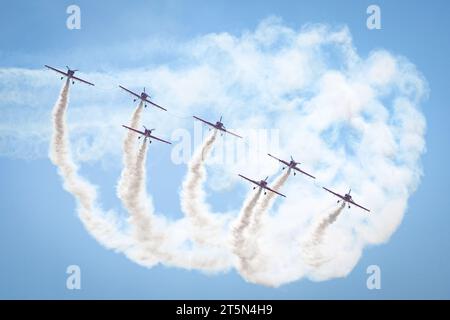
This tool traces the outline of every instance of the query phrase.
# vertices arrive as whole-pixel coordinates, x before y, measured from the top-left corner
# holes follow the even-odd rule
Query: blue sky
[[[382,30],[369,31],[366,27],[366,8],[373,1],[348,1],[344,4],[334,1],[248,1],[244,3],[229,1],[170,1],[158,2],[136,1],[131,4],[125,1],[78,1],[82,16],[82,29],[71,31],[65,28],[67,1],[17,1],[2,4],[0,28],[6,31],[0,34],[0,68],[40,69],[45,64],[74,66],[86,72],[102,72],[162,64],[173,59],[170,43],[189,41],[205,34],[225,32],[238,35],[244,30],[252,30],[264,19],[270,16],[279,16],[287,26],[296,29],[307,23],[324,23],[337,27],[345,25],[349,27],[358,54],[365,58],[371,50],[382,48],[408,58],[426,78],[430,92],[422,107],[427,122],[426,151],[422,158],[424,175],[418,189],[410,198],[403,222],[387,243],[366,247],[357,265],[347,277],[319,282],[302,279],[275,289],[247,283],[234,271],[218,275],[205,275],[199,272],[159,266],[152,269],[142,268],[119,254],[104,249],[86,232],[76,215],[74,200],[62,187],[55,168],[46,157],[23,158],[1,155],[1,233],[0,298],[58,298],[67,299],[90,298],[182,299],[211,298],[300,299],[331,298],[379,299],[384,298],[450,298],[450,235],[448,231],[450,203],[446,193],[449,188],[449,156],[446,140],[450,133],[447,121],[449,114],[446,72],[449,66],[450,46],[448,12],[450,5],[445,1],[378,1],[382,15]],[[165,178],[166,187],[162,190],[150,182],[148,186],[159,211],[172,212],[174,216],[181,215],[179,206],[164,190],[177,190],[185,171],[185,167],[172,165],[158,170],[170,153],[161,147],[154,163],[148,164],[149,173],[157,182]],[[83,165],[81,173],[100,187],[104,207],[121,208],[114,194],[116,180],[121,168],[113,164],[93,161]],[[65,286],[65,268],[71,264],[80,265],[82,272],[82,290],[68,291]],[[366,268],[373,264],[379,265],[382,272],[382,290],[366,289]],[[156,46],[141,54],[127,55],[123,43],[139,45],[141,40]],[[53,104],[59,85],[55,76],[55,87],[44,89],[42,94],[49,97],[48,110]],[[3,119],[10,116],[10,106],[0,105]],[[211,199],[216,206],[226,202],[219,197]],[[231,190],[225,197],[229,199],[235,195]],[[19,125],[33,125],[25,119]]]

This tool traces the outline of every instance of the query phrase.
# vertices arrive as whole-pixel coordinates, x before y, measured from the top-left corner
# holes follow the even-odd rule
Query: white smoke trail
[[[168,225],[164,220],[153,212],[153,208],[149,205],[146,187],[146,181],[147,177],[146,170],[147,148],[148,145],[145,140],[139,149],[136,157],[130,157],[134,158],[134,162],[131,160],[124,163],[130,167],[126,169],[127,173],[122,175],[123,180],[121,184],[120,197],[124,206],[130,214],[129,222],[132,228],[132,234],[137,244],[132,251],[127,252],[128,257],[134,261],[146,267],[151,267],[158,263],[163,263],[167,265],[182,267],[188,269],[196,269],[208,272],[214,272],[226,270],[230,265],[229,257],[223,253],[223,249],[205,252],[195,247],[188,249],[183,246],[183,238],[179,239],[178,236],[182,231],[184,224],[176,222]],[[131,143],[124,151],[134,154]]]
[[[233,251],[239,259],[237,268],[244,277],[249,278],[253,271],[249,261],[253,258],[254,252],[252,252],[252,248],[248,246],[247,237],[246,232],[251,222],[252,215],[254,214],[254,210],[257,203],[261,196],[262,192],[262,188],[259,188],[256,194],[251,191],[250,195],[245,202],[235,225],[232,232],[232,245]]]
[[[128,188],[127,181],[128,183],[133,168],[135,163],[136,158],[135,151],[135,139],[136,135],[132,130],[127,130],[123,143],[123,147],[122,148],[123,152],[122,159],[123,163],[123,167],[120,178],[117,185],[117,194],[120,200],[124,197]],[[141,101],[134,111],[130,120],[129,126],[133,128],[137,128],[140,122],[143,106],[143,102]]]
[[[274,200],[278,195],[274,193],[269,191],[265,197],[264,196],[262,200],[255,210],[255,213],[251,228],[252,232],[250,233],[255,236],[259,233],[261,227],[261,223],[264,215],[272,205]],[[279,191],[284,184],[287,180],[290,174],[291,170],[290,168],[281,175],[276,179],[272,187],[275,191]]]
[[[313,243],[317,245],[322,243],[324,235],[328,227],[335,222],[342,211],[345,207],[345,202],[343,202],[339,208],[335,210],[329,215],[324,219],[322,221],[317,227],[313,235]]]
[[[205,192],[203,188],[203,184],[206,179],[206,171],[204,165],[206,159],[209,154],[216,139],[217,133],[215,129],[213,132],[196,151],[191,160],[188,166],[188,172],[182,186],[180,197],[182,210],[192,225],[193,231],[193,240],[198,244],[207,244],[219,246],[224,246],[218,235],[222,234],[223,224],[222,217],[211,215],[209,207],[205,200]]]
[[[105,215],[96,203],[97,196],[95,187],[78,175],[77,168],[72,159],[71,156],[68,138],[68,129],[66,123],[66,112],[68,104],[69,86],[69,79],[67,79],[61,91],[52,113],[53,132],[51,140],[49,157],[54,164],[58,167],[58,171],[63,180],[65,189],[74,196],[77,202],[77,206],[78,214],[84,226],[95,239],[107,248],[122,251],[132,245],[130,241],[120,230],[114,215],[110,212]]]
[[[303,253],[305,258],[305,262],[312,267],[318,268],[329,260],[320,252],[321,246],[323,243],[323,239],[327,230],[337,219],[345,207],[345,202],[343,202],[338,208],[334,210],[321,221],[317,226],[314,231],[310,240],[306,242],[303,246]]]
[[[265,279],[259,278],[258,273],[265,268],[265,260],[267,257],[263,256],[258,244],[258,240],[261,233],[262,221],[265,215],[272,205],[274,200],[277,195],[275,193],[268,191],[266,195],[262,199],[259,204],[256,199],[255,203],[250,202],[248,206],[244,207],[243,211],[247,213],[242,214],[242,219],[236,230],[235,240],[236,252],[240,259],[241,269],[243,274],[246,278],[249,281],[262,284],[269,285]],[[284,172],[276,179],[272,188],[276,191],[279,191],[288,178],[291,171],[291,169],[289,169]]]

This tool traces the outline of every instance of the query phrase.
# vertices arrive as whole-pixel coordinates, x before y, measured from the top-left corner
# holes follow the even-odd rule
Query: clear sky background
[[[137,43],[155,38],[183,41],[212,32],[238,34],[247,29],[253,29],[265,17],[277,15],[290,27],[299,28],[306,23],[314,22],[348,26],[359,54],[364,57],[373,49],[382,48],[407,57],[425,76],[431,93],[423,108],[427,123],[427,151],[422,159],[424,176],[418,189],[409,201],[409,206],[403,222],[387,244],[366,248],[358,264],[346,278],[317,282],[304,279],[274,289],[246,283],[234,270],[222,275],[207,276],[199,272],[159,266],[150,270],[139,266],[119,254],[103,249],[86,231],[75,214],[74,199],[63,189],[55,168],[47,158],[22,159],[0,154],[0,238],[0,298],[54,298],[69,299],[90,298],[181,299],[196,298],[313,299],[450,298],[450,204],[448,195],[450,179],[448,141],[450,135],[448,75],[450,50],[449,21],[450,3],[443,1],[316,1],[170,1],[77,1],[82,13],[82,29],[71,31],[65,28],[67,6],[75,3],[67,1],[1,1],[0,18],[0,66],[39,69],[45,64],[60,66],[69,65],[84,70],[103,72],[113,65],[115,69],[157,64],[170,58],[170,53],[157,51],[132,57],[120,55],[120,46],[124,41]],[[101,187],[104,206],[120,206],[114,195],[114,188],[120,167],[101,166],[94,163],[83,166],[82,173]],[[383,29],[370,31],[366,27],[366,7],[374,2],[381,7]],[[82,271],[82,290],[66,290],[66,267],[71,264],[78,264]],[[373,264],[379,265],[382,272],[382,290],[366,289],[366,268]],[[148,187],[165,211],[179,212],[179,208],[161,191]],[[175,166],[167,179],[167,189],[177,189],[185,168]],[[148,166],[158,180],[165,175],[155,169],[157,163]],[[6,106],[0,104],[0,118],[6,117]],[[162,151],[157,161],[161,162],[170,155]],[[55,99],[58,91],[53,89],[46,94]]]

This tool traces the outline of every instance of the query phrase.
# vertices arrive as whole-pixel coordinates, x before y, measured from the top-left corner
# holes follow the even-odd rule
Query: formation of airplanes
[[[281,159],[270,154],[267,155],[283,164],[282,170],[286,169],[293,170],[294,175],[299,172],[313,179],[317,179],[314,176],[304,171],[297,166],[301,163],[295,161],[292,156],[289,161]],[[120,88],[134,96],[134,103],[138,100],[144,103],[145,108],[149,104],[162,110],[167,111],[167,109],[150,100],[150,95],[144,90],[139,94],[119,85]],[[205,124],[215,130],[219,130],[222,134],[229,134],[241,139],[243,137],[226,129],[221,116],[219,120],[213,123],[193,115],[193,118]],[[342,195],[331,190],[323,186],[322,188],[340,199],[336,203],[342,202],[350,208],[353,205],[358,207],[363,210],[370,212],[370,210],[355,202],[350,194],[351,192],[351,188],[347,194]],[[151,144],[152,139],[168,144],[172,144],[170,142],[155,136],[151,133],[156,129],[147,129],[144,125],[144,131],[141,131],[134,128],[122,125],[125,128],[139,134],[138,140],[143,137],[144,143],[148,140]],[[93,86],[95,85],[90,82],[74,76],[74,73],[79,70],[73,69],[73,70],[66,66],[67,70],[66,72],[50,66],[46,65],[44,66],[62,75],[60,79],[68,78],[73,84],[77,81]],[[251,179],[243,175],[239,174],[239,176],[255,185],[253,189],[259,188],[265,192],[263,193],[267,195],[267,191],[272,192],[278,195],[286,198],[287,196],[269,187],[267,181],[269,177],[259,181]]]

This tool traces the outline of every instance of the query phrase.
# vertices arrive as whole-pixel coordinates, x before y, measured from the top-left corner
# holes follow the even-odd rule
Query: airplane
[[[208,121],[207,121],[195,116],[192,117],[212,127],[225,133],[228,133],[239,138],[243,138],[242,137],[236,134],[226,130],[226,129],[223,123],[222,122],[222,116],[221,116],[219,121],[218,121],[214,124]]]
[[[338,204],[341,200],[345,203],[351,204],[356,206],[368,212],[370,212],[370,210],[354,202],[351,195],[350,196],[351,190],[351,188],[348,193],[347,193],[343,196],[337,193],[336,193],[325,187],[322,188],[329,192],[340,198],[341,199],[337,201]],[[348,205],[348,208],[350,208],[350,205]]]
[[[308,173],[298,168],[297,165],[301,163],[295,161],[291,155],[291,159],[289,162],[285,160],[280,159],[270,154],[267,154],[271,157],[277,160],[285,165],[286,167],[283,167],[282,170],[283,170],[287,167],[290,169],[293,169],[302,173],[314,179],[315,179],[315,177]],[[296,173],[294,170],[294,175],[296,175]]]
[[[171,144],[172,143],[154,136],[150,133],[156,129],[147,129],[144,125],[144,130],[143,132],[133,128],[123,125],[122,125],[123,127],[133,131],[140,134],[141,136],[138,137],[139,140],[143,135],[144,139],[144,142],[147,138],[149,139],[149,143],[152,143],[151,139],[153,139],[169,144]]]
[[[133,101],[136,102],[138,98],[139,99],[143,102],[144,102],[144,107],[147,107],[147,103],[149,103],[152,105],[165,111],[167,111],[168,110],[164,108],[153,102],[149,100],[150,96],[150,95],[145,92],[145,86],[143,91],[139,94],[136,93],[120,85],[119,86],[120,88],[126,91],[136,97]]]
[[[278,192],[272,189],[267,186],[267,181],[268,177],[267,176],[264,180],[260,180],[259,182],[246,177],[240,174],[239,175],[239,176],[249,181],[254,184],[255,184],[262,189],[268,190],[281,196],[286,197],[285,195]],[[256,186],[252,188],[254,189],[258,188]],[[264,194],[266,194],[266,191],[264,191]]]
[[[47,65],[44,66],[54,71],[63,75],[62,77],[61,75],[61,80],[65,77],[66,77],[70,80],[71,78],[72,84],[76,83],[73,81],[76,80],[85,83],[89,85],[94,86],[94,84],[85,80],[79,78],[74,76],[74,73],[79,70],[75,69],[73,70],[66,66],[67,70],[67,72],[62,71]]]

